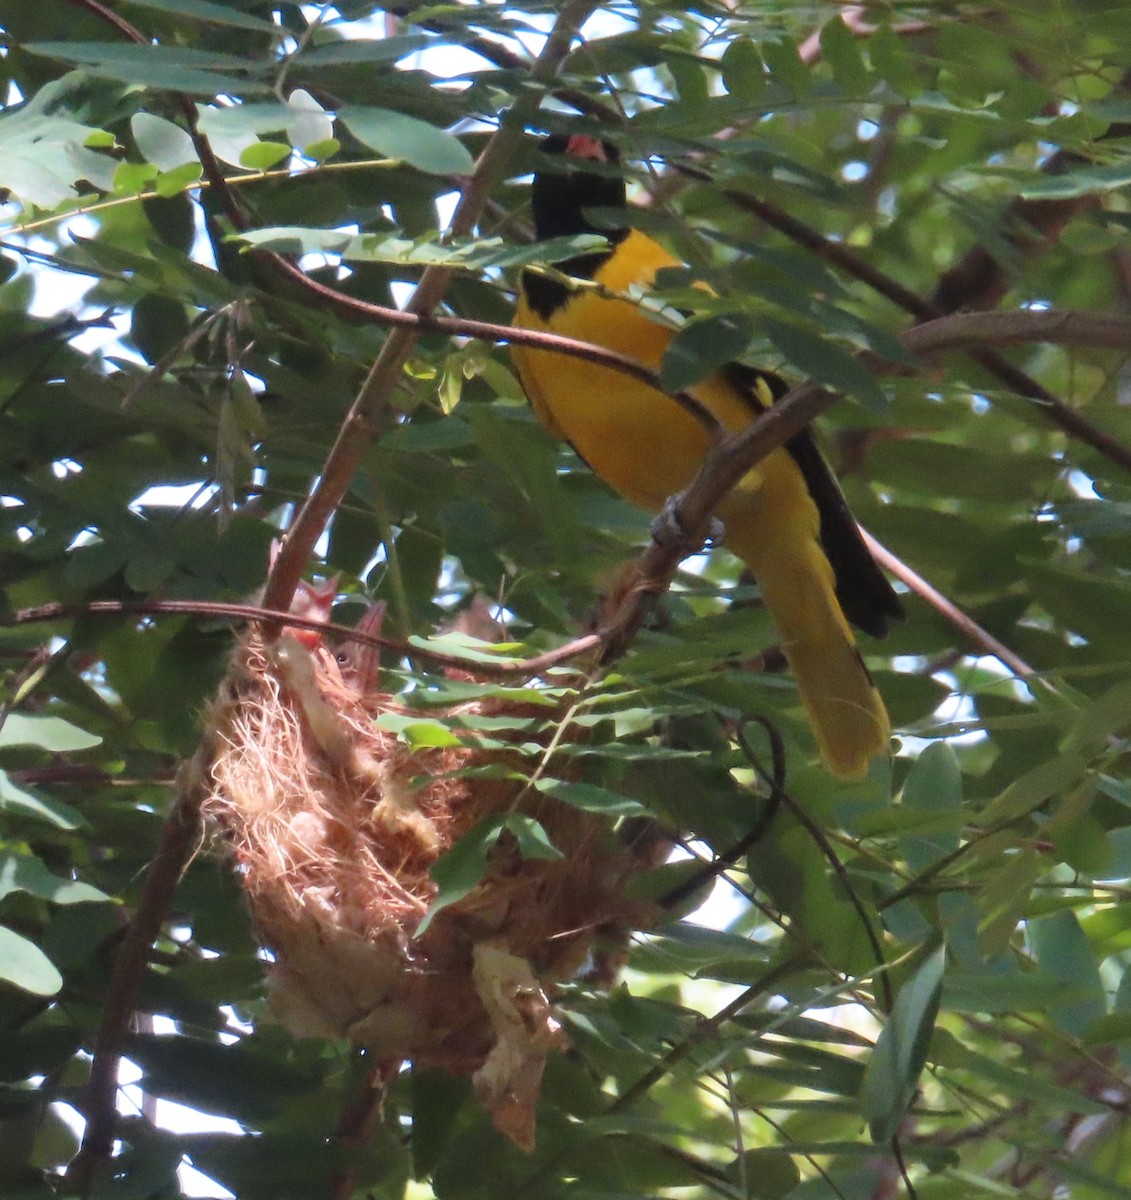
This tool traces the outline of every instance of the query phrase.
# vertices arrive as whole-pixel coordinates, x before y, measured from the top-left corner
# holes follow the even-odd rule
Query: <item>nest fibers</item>
[[[534,1110],[547,1052],[565,1043],[546,989],[579,971],[597,935],[645,924],[648,914],[623,896],[622,887],[634,864],[602,820],[523,786],[530,764],[515,752],[452,746],[413,751],[374,722],[380,711],[404,711],[394,696],[361,693],[347,683],[330,653],[285,635],[273,649],[254,639],[242,645],[211,717],[216,740],[206,815],[222,830],[235,858],[256,925],[276,958],[269,972],[270,1005],[283,1024],[300,1036],[347,1037],[387,1064],[407,1059],[473,1076],[476,1093],[500,1131],[528,1150],[533,1146]],[[429,871],[443,853],[484,818],[517,810],[539,822],[562,857],[524,859],[507,832],[494,844],[482,879],[468,895],[438,912],[421,936],[414,936],[437,890]],[[491,698],[451,708],[447,716],[545,716],[547,710]]]

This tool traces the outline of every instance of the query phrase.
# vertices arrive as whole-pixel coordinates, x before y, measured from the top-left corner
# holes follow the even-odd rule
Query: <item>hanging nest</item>
[[[274,954],[268,980],[271,1009],[298,1036],[347,1037],[385,1063],[406,1060],[473,1076],[477,1096],[501,1131],[525,1149],[533,1146],[535,1104],[547,1053],[565,1042],[550,999],[553,984],[577,974],[598,935],[620,935],[649,922],[651,913],[622,893],[635,862],[600,819],[523,786],[530,763],[514,751],[458,746],[412,750],[374,721],[382,711],[405,711],[397,697],[361,690],[324,647],[307,648],[289,634],[271,648],[253,637],[240,646],[210,719],[214,747],[205,812],[231,849],[261,938]],[[421,935],[416,932],[438,889],[429,872],[440,857],[485,817],[515,810],[538,821],[562,857],[524,859],[505,830],[488,855],[486,872],[470,894],[438,911]],[[545,717],[547,710],[491,697],[449,710],[449,717]]]

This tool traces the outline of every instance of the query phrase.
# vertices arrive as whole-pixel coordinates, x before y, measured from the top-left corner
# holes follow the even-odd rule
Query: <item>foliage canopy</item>
[[[1127,1196],[1131,821],[1131,405],[1126,381],[1131,7],[1112,0],[592,5],[301,5],[290,0],[2,0],[0,330],[0,650],[5,676],[0,756],[0,1191],[7,1196],[175,1196],[185,1161],[239,1197],[790,1197]],[[460,1080],[407,1070],[350,1137],[369,1066],[342,1044],[291,1038],[268,1018],[258,949],[231,872],[215,856],[195,855],[166,910],[143,886],[169,816],[177,764],[191,754],[234,641],[229,622],[170,602],[244,602],[266,580],[270,545],[318,482],[355,397],[368,408],[347,430],[356,452],[308,571],[342,578],[338,619],[352,624],[367,597],[389,603],[386,631],[406,645],[383,669],[403,689],[454,691],[418,641],[485,597],[503,612],[515,657],[539,654],[575,636],[596,593],[636,557],[648,527],[533,420],[499,345],[466,327],[392,325],[415,284],[420,311],[505,325],[519,267],[551,268],[580,246],[530,244],[527,184],[536,133],[572,127],[615,137],[630,163],[638,222],[692,265],[640,300],[690,313],[663,371],[677,390],[732,356],[844,393],[822,419],[825,443],[857,518],[902,565],[908,621],[865,650],[902,739],[892,766],[859,785],[836,785],[822,770],[787,676],[750,668],[773,629],[725,552],[684,565],[654,620],[609,671],[578,688],[572,711],[588,741],[529,767],[567,800],[623,823],[649,812],[708,859],[759,833],[726,873],[725,930],[672,917],[625,948],[623,987],[580,976],[560,996],[572,1050],[550,1060],[533,1158],[496,1135]],[[126,1092],[111,1164],[77,1153],[74,1113],[92,1103],[91,1055],[119,1038],[147,1098]],[[962,318],[957,352],[917,359],[899,337],[911,324],[997,308],[1015,323]],[[120,966],[137,911],[159,922],[128,1035]],[[242,1132],[189,1133],[154,1124],[154,1098],[233,1120]],[[582,34],[533,66],[551,26],[573,17]],[[446,887],[472,884],[487,850],[447,863]],[[453,734],[426,712],[402,736],[430,745]],[[690,876],[687,865],[660,868],[657,893]],[[69,606],[46,627],[26,611],[53,602]],[[460,192],[454,236],[441,232]]]

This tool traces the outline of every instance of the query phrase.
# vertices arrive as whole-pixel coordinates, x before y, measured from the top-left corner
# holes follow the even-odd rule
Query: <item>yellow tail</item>
[[[726,543],[755,573],[763,597],[777,629],[826,765],[833,774],[848,781],[863,778],[873,758],[889,752],[890,722],[884,703],[863,661],[835,595],[833,572],[817,540],[796,529],[773,532],[767,540],[764,527],[755,531],[742,521],[728,522]]]

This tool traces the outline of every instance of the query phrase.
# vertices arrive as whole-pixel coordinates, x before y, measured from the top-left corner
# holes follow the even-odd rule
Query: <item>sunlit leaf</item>
[[[62,977],[57,969],[34,943],[6,926],[0,926],[0,978],[22,990],[40,996],[51,996],[57,994],[63,983]]]

